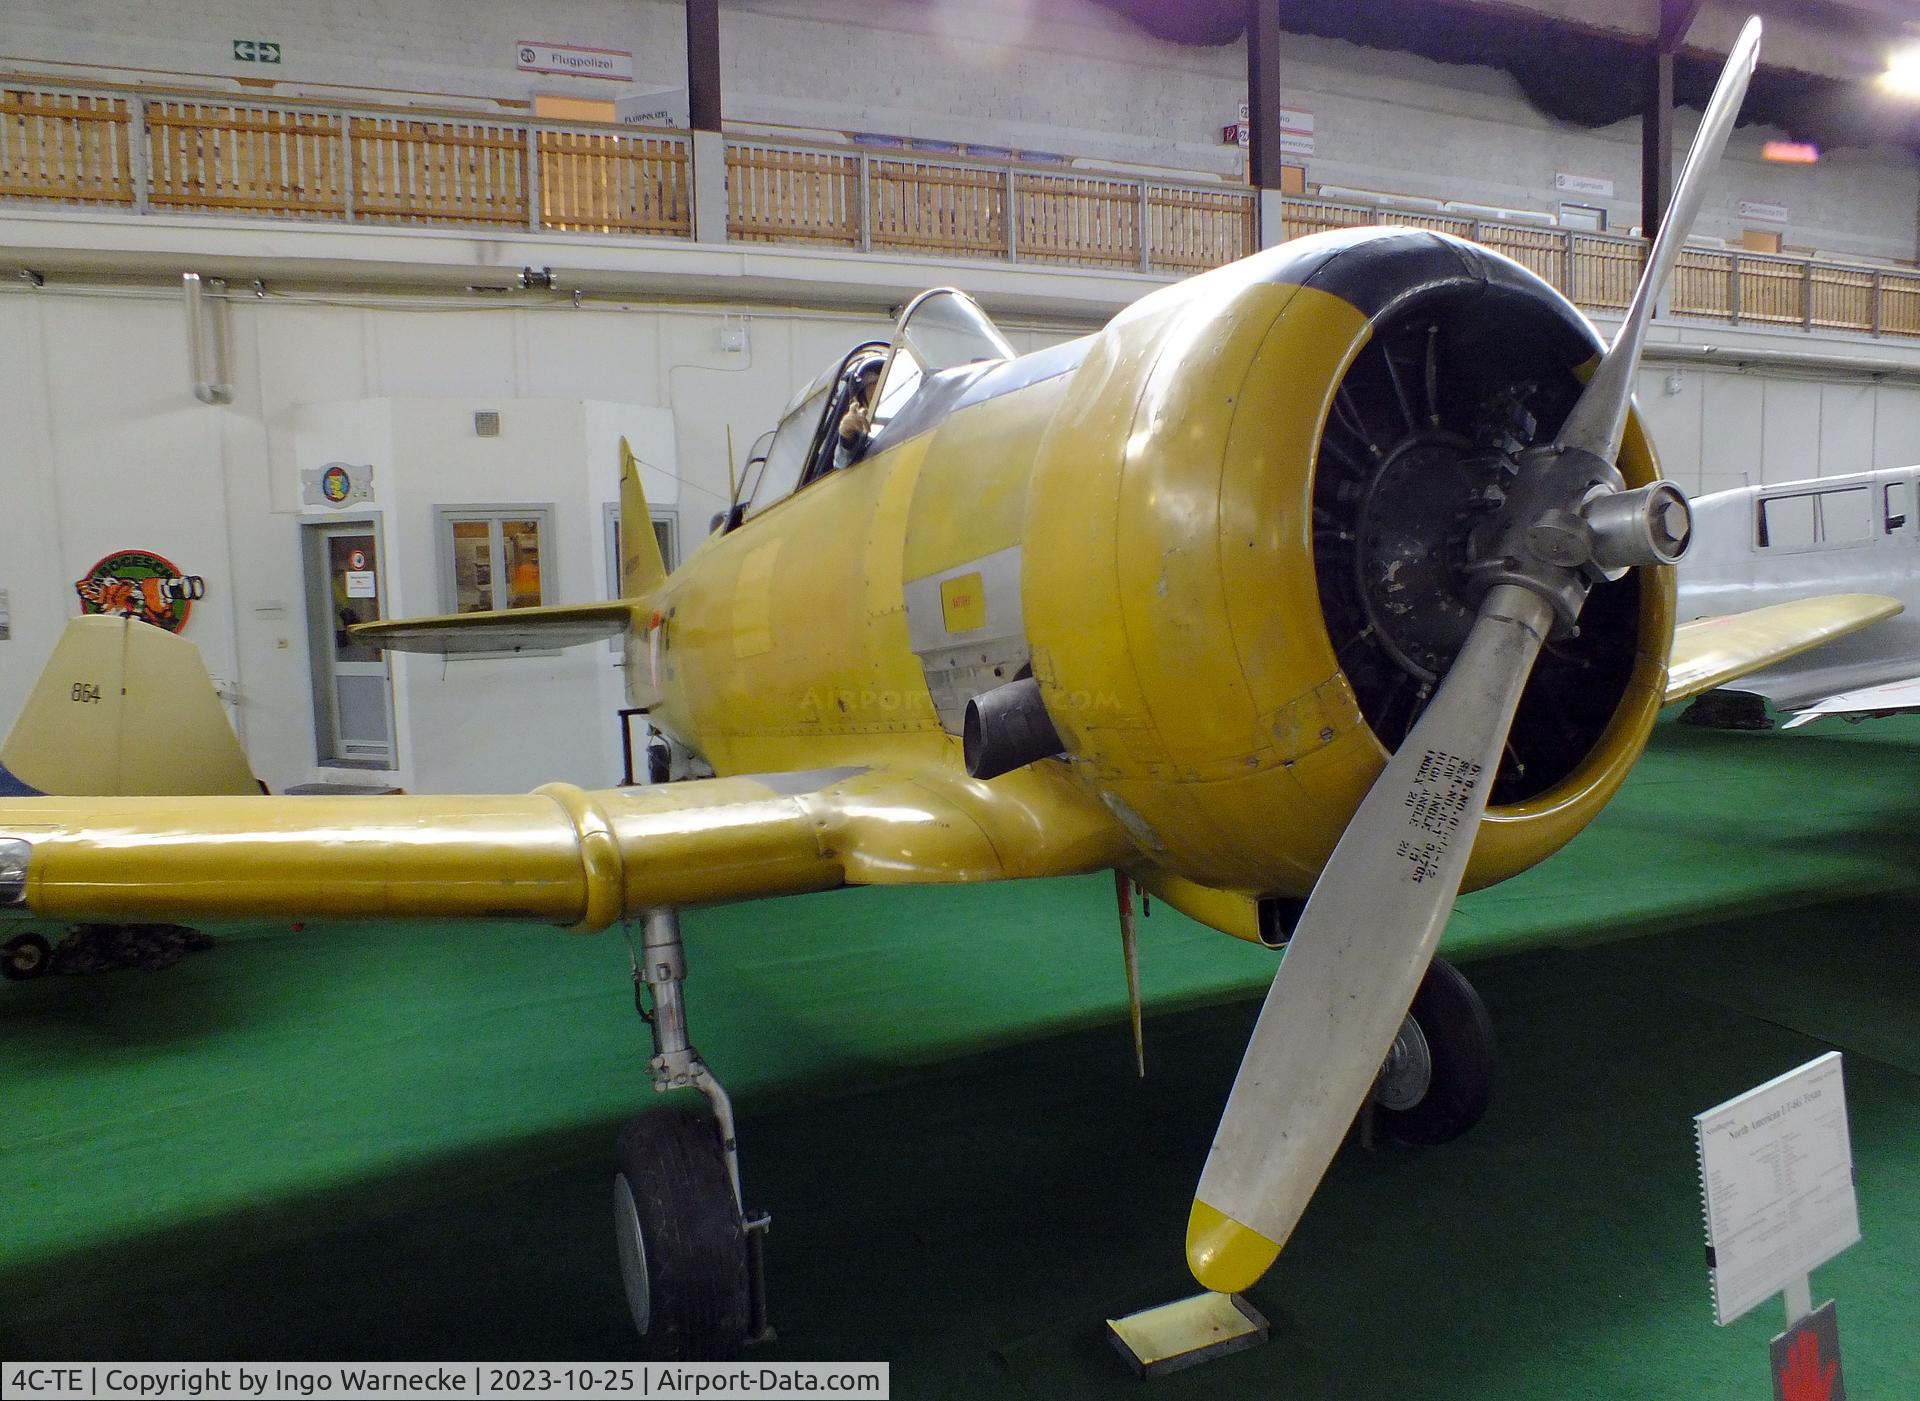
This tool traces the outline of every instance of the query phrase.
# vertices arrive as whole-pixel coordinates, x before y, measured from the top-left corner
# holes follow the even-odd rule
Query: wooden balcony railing
[[[333,110],[307,106],[159,94],[100,94],[0,86],[0,197],[73,204],[120,204],[143,211],[198,212],[360,222],[510,227],[691,237],[687,139],[676,134],[488,120],[466,115]]]
[[[1920,270],[1855,266],[1732,250],[1689,247],[1680,254],[1669,290],[1669,307],[1673,313],[1728,321],[1905,336],[1920,336]],[[1435,229],[1480,242],[1523,263],[1583,308],[1601,311],[1625,310],[1648,249],[1643,239],[1290,198],[1284,207],[1288,237],[1367,223]]]
[[[487,119],[474,114],[329,108],[196,94],[76,89],[0,81],[0,198],[44,203],[365,223],[472,226],[691,238],[692,183],[689,141],[682,133]],[[727,227],[729,239],[1176,274],[1205,270],[1249,253],[1257,246],[1255,199],[1245,188],[919,156],[915,153],[789,144],[738,137],[725,142]],[[1920,270],[1832,263],[1691,246],[1679,259],[1668,301],[1673,312],[1716,320],[1920,338]],[[1290,196],[1282,205],[1287,237],[1370,223],[1430,228],[1478,241],[1520,261],[1585,309],[1623,310],[1646,255],[1642,239]]]
[[[135,100],[113,96],[55,93],[0,87],[0,196],[66,202],[132,204],[135,200],[130,118]]]
[[[729,237],[736,240],[825,244],[959,257],[1159,271],[1192,271],[1217,266],[1254,250],[1253,199],[1244,188],[1183,185],[1007,166],[931,160],[842,148],[798,146],[734,139],[726,147]]]

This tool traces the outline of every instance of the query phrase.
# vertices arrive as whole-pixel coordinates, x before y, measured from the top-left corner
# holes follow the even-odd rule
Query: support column
[[[1641,231],[1651,240],[1664,218],[1672,193],[1673,95],[1673,56],[1669,52],[1648,55],[1642,109]]]
[[[1284,157],[1282,147],[1279,66],[1279,9],[1277,0],[1247,0],[1246,10],[1249,124],[1249,177],[1258,199],[1258,242],[1261,247],[1270,247],[1284,240],[1282,189]]]
[[[694,237],[699,242],[724,242],[727,237],[727,207],[725,181],[725,151],[722,126],[718,0],[683,0],[685,13]]]
[[[1641,226],[1644,237],[1652,238],[1666,214],[1672,193],[1673,101],[1674,56],[1705,0],[1657,0],[1658,27],[1645,71],[1642,110],[1642,139]]]

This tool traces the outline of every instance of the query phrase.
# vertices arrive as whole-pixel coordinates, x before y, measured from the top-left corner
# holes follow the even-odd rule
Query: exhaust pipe
[[[963,753],[968,776],[978,779],[990,779],[1064,751],[1064,745],[1043,704],[1038,680],[1028,677],[998,686],[968,700],[963,725]]]

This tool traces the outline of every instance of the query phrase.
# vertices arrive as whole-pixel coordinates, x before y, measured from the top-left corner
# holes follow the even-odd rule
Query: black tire
[[[615,1225],[623,1283],[635,1326],[660,1356],[677,1360],[724,1357],[735,1353],[746,1340],[750,1323],[750,1293],[746,1237],[715,1121],[701,1112],[671,1107],[642,1115],[627,1123],[617,1140],[614,1191]]]
[[[11,981],[24,981],[42,976],[49,971],[52,961],[52,949],[49,941],[40,935],[28,933],[17,936],[0,945],[0,975]]]
[[[1424,1037],[1431,1068],[1425,1092],[1408,1107],[1394,1109],[1375,1102],[1375,1128],[1385,1136],[1410,1147],[1433,1147],[1452,1141],[1476,1126],[1491,1102],[1496,1054],[1493,1029],[1485,1004],[1467,979],[1451,964],[1434,958],[1408,1013]]]
[[[658,785],[669,782],[671,774],[671,750],[666,741],[656,736],[648,740],[645,751],[649,783]]]

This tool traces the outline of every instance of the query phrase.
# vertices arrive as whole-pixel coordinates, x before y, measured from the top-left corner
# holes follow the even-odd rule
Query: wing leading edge
[[[988,786],[941,770],[831,769],[590,792],[557,783],[524,795],[234,797],[0,801],[0,902],[40,917],[64,920],[437,917],[513,919],[593,931],[649,908],[717,903],[857,885],[979,881],[1086,872],[1114,864],[1131,850],[1113,819],[1062,775],[1043,765]]]
[[[1902,612],[1903,604],[1894,598],[1871,594],[1841,594],[1805,599],[1772,605],[1747,612],[1700,619],[1676,627],[1669,659],[1669,677],[1665,698],[1666,704],[1693,697]]]

